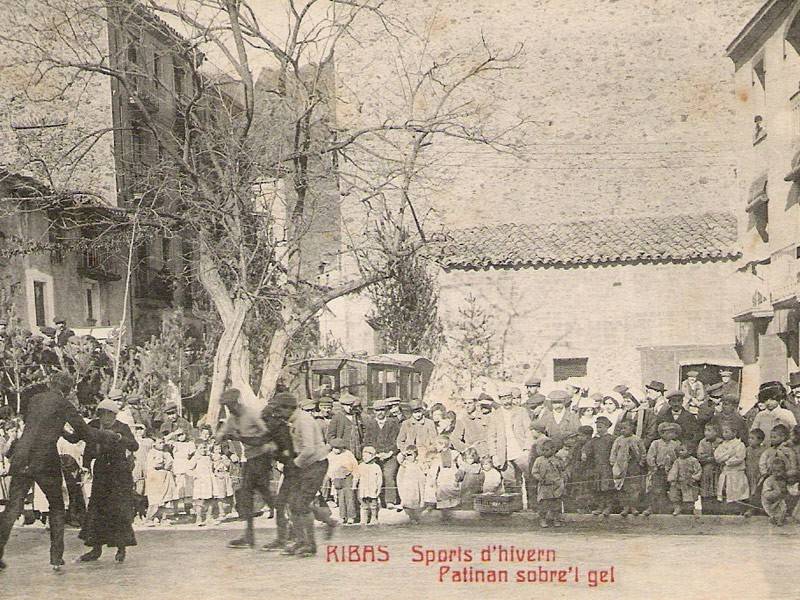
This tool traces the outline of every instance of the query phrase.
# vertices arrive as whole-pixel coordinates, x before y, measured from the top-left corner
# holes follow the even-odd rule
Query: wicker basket
[[[496,494],[488,493],[475,496],[474,501],[474,508],[478,513],[485,514],[510,514],[523,509],[522,493],[514,493]]]

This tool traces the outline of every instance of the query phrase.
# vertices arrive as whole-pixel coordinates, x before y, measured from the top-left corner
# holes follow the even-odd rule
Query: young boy
[[[374,462],[376,451],[373,446],[365,446],[362,451],[362,460],[354,476],[354,483],[357,487],[361,510],[361,521],[363,525],[373,525],[378,523],[379,505],[378,500],[383,483],[383,476],[381,467]]]
[[[677,439],[681,434],[681,426],[675,423],[663,422],[658,425],[658,433],[660,438],[653,441],[648,449],[647,458],[650,482],[648,486],[648,506],[642,514],[647,517],[654,511],[659,511],[661,507],[669,504],[668,491],[669,487],[668,475],[677,456],[677,450],[681,443]]]
[[[618,424],[619,436],[614,441],[611,449],[610,460],[616,489],[622,508],[621,516],[625,517],[629,514],[637,515],[640,498],[643,488],[643,477],[645,461],[645,450],[643,442],[634,432],[635,424],[630,421],[623,421]]]
[[[562,515],[562,498],[565,490],[564,467],[560,460],[555,457],[557,446],[551,439],[540,445],[541,454],[534,462],[531,474],[537,484],[537,500],[539,504],[540,520],[540,527],[547,528],[551,526],[558,527],[563,526]]]
[[[330,443],[332,450],[328,457],[329,465],[326,479],[330,479],[336,492],[340,520],[346,525],[354,525],[356,517],[356,511],[354,474],[358,468],[358,463],[352,452],[346,448],[346,442],[341,438],[335,438]]]
[[[786,470],[785,463],[779,458],[775,458],[767,465],[768,474],[763,484],[761,496],[762,506],[769,517],[771,523],[778,526],[782,526],[785,522],[787,511],[786,499],[788,496]]]
[[[760,509],[760,501],[761,493],[759,485],[762,479],[762,475],[759,466],[760,459],[765,450],[764,444],[765,434],[761,429],[755,428],[748,435],[748,446],[746,450],[745,467],[745,471],[748,481],[750,492],[747,509],[744,514],[745,518],[753,515],[755,510]]]
[[[719,431],[716,425],[709,423],[704,427],[704,437],[697,446],[697,458],[702,467],[703,473],[700,482],[700,494],[703,514],[719,514],[719,504],[717,500],[717,490],[720,471],[720,466],[714,458],[714,453],[716,449],[722,442]]]
[[[717,492],[717,500],[728,504],[746,501],[750,494],[747,476],[745,470],[746,448],[744,444],[737,436],[737,432],[730,425],[722,425],[722,443],[715,449],[714,458],[721,467]],[[743,513],[740,503],[735,508],[736,513]]]
[[[786,468],[787,479],[791,479],[792,475],[796,473],[798,468],[797,459],[793,451],[784,446],[789,434],[789,428],[782,424],[775,425],[770,433],[770,447],[765,450],[762,455],[759,464],[760,469],[763,476],[767,476],[769,473],[770,465],[773,459],[778,458],[782,460]]]
[[[569,505],[580,513],[590,512],[594,507],[594,491],[592,483],[593,467],[584,454],[584,449],[594,434],[594,426],[583,425],[578,428],[575,445],[570,457],[570,466],[568,474],[569,485],[566,494],[569,500]]]
[[[673,505],[673,516],[681,515],[683,505],[687,504],[690,511],[698,496],[698,483],[702,477],[702,468],[697,458],[690,455],[687,445],[681,442],[677,449],[677,455],[667,475],[667,480],[670,484],[669,493],[669,498]]]
[[[616,490],[610,457],[614,438],[609,432],[612,425],[611,420],[604,416],[599,416],[595,421],[596,435],[586,445],[585,450],[586,458],[593,463],[593,478],[595,482],[595,493],[598,499],[598,505],[591,513],[596,516],[601,515],[607,518],[611,513]]]
[[[409,517],[412,524],[420,523],[420,516],[424,505],[424,501],[426,480],[425,475],[418,461],[418,448],[414,445],[408,445],[398,457],[400,463],[397,476],[398,491],[403,509]]]

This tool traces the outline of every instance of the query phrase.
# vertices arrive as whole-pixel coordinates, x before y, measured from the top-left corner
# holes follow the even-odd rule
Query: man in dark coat
[[[88,442],[113,444],[122,440],[118,433],[88,427],[75,408],[65,397],[72,385],[71,377],[61,374],[54,374],[51,379],[51,388],[33,396],[28,406],[23,433],[13,448],[10,468],[11,480],[7,504],[4,512],[0,516],[0,571],[6,567],[1,558],[14,523],[22,512],[25,498],[34,483],[38,484],[48,500],[50,511],[50,563],[56,571],[63,565],[65,510],[62,493],[61,463],[57,448],[57,442],[64,430],[65,422],[69,424],[77,437]]]
[[[656,418],[656,433],[658,426],[663,422],[680,424],[681,430],[680,440],[686,444],[689,449],[690,454],[694,454],[698,443],[702,436],[702,430],[699,429],[697,419],[683,407],[684,393],[679,390],[674,390],[667,393],[668,406],[664,407]],[[653,439],[649,439],[647,444],[652,443]]]
[[[397,459],[398,450],[396,444],[400,429],[400,422],[394,417],[387,415],[389,405],[387,400],[376,400],[373,406],[374,418],[365,418],[364,422],[365,430],[365,446],[373,446],[376,451],[376,462],[381,468],[383,476],[383,484],[381,492],[381,498],[385,507],[392,508],[399,504],[397,490],[396,477],[399,466]]]
[[[361,460],[361,454],[364,444],[364,431],[361,413],[361,399],[346,392],[339,399],[343,412],[334,414],[329,422],[326,439],[330,440],[338,438],[345,440],[346,446],[353,454],[357,460]]]

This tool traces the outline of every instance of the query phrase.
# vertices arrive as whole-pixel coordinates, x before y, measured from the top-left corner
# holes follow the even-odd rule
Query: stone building
[[[32,87],[29,69],[13,54],[9,43],[2,52],[6,66],[0,75],[3,85],[0,94],[0,144],[6,176],[0,183],[5,197],[13,198],[26,188],[45,196],[56,193],[76,196],[78,204],[125,210],[136,206],[143,196],[158,189],[158,183],[148,179],[148,170],[160,160],[159,149],[147,123],[179,141],[185,126],[181,109],[193,94],[192,75],[202,57],[195,53],[175,30],[137,2],[127,6],[111,3],[93,19],[86,12],[78,34],[99,59],[126,74],[127,86],[105,74],[83,72],[45,78]],[[19,258],[4,266],[18,289],[17,304],[27,308],[18,312],[32,329],[52,324],[54,316],[67,316],[74,328],[113,326],[123,322],[130,338],[142,341],[159,332],[163,312],[192,306],[192,293],[180,276],[188,270],[192,248],[178,236],[141,235],[134,256],[131,295],[127,314],[122,316],[127,254],[90,247],[82,253],[42,252]],[[92,239],[99,234],[98,228],[82,227],[66,232],[56,209],[0,221],[0,228],[8,240],[17,236],[44,245],[77,235]],[[12,40],[24,31],[26,14],[15,14],[0,26]],[[67,81],[64,77],[75,77],[74,84],[58,94]]]
[[[735,313],[746,376],[758,381],[777,380],[786,381],[788,373],[800,369],[800,301],[797,294],[800,289],[800,163],[800,3],[796,0],[771,0],[763,5],[730,44],[726,52],[734,65],[740,190],[736,208],[743,253],[742,264],[743,282]]]

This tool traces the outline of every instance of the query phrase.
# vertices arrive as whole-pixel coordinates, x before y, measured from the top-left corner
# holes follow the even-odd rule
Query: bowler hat
[[[665,385],[661,382],[653,379],[650,383],[645,386],[648,389],[650,389],[663,393],[667,390],[666,389]]]

